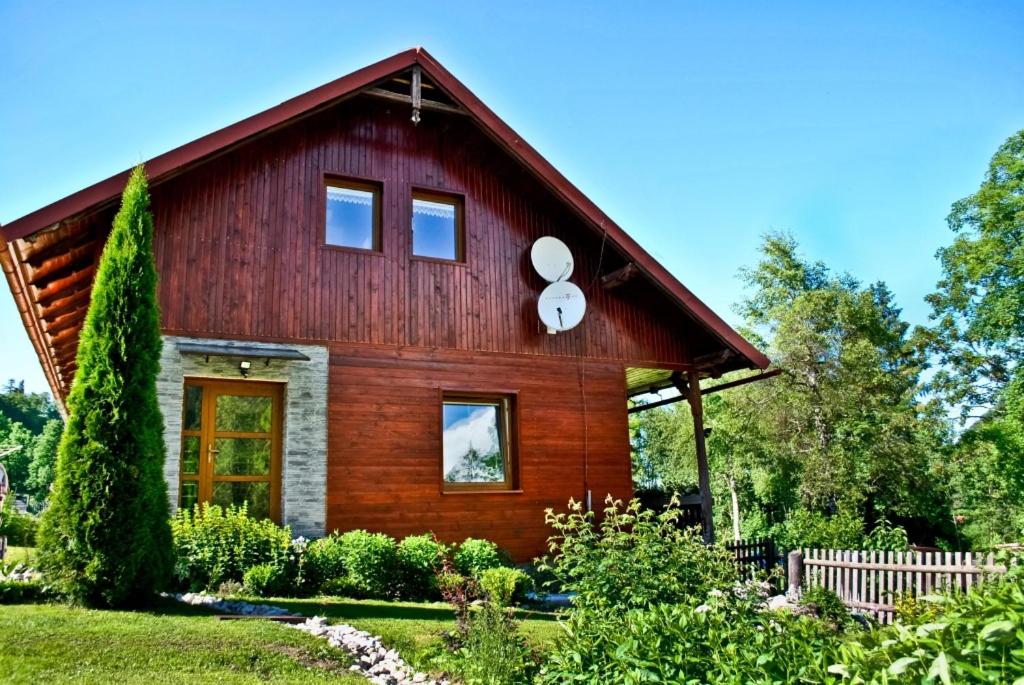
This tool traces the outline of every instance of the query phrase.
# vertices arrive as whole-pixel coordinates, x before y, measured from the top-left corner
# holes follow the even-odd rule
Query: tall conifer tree
[[[94,606],[121,606],[146,602],[169,576],[172,562],[167,487],[161,475],[165,457],[162,416],[157,403],[156,384],[161,344],[156,294],[157,276],[152,249],[153,227],[146,176],[141,165],[132,172],[99,265],[77,355],[77,370],[67,404],[69,417],[59,449],[54,489],[40,529],[40,561],[48,579],[75,602]]]

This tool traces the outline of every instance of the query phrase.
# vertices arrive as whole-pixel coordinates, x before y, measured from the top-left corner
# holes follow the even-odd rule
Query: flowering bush
[[[688,601],[694,597],[704,597],[710,589],[726,587],[737,581],[737,571],[734,556],[722,548],[706,546],[693,528],[682,532],[675,524],[681,512],[676,499],[661,513],[643,510],[636,499],[626,505],[609,497],[601,521],[595,522],[594,512],[584,512],[581,503],[570,501],[568,514],[546,511],[546,521],[556,532],[549,540],[550,555],[541,560],[540,570],[553,574],[557,584],[564,590],[577,593],[575,605],[618,609]]]

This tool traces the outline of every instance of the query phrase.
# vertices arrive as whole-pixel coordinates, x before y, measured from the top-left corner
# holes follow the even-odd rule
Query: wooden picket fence
[[[787,562],[789,588],[825,587],[835,592],[849,608],[873,613],[881,623],[892,623],[896,599],[905,596],[917,597],[949,589],[964,591],[985,580],[986,576],[1005,573],[1007,567],[996,564],[993,553],[986,554],[938,552],[899,552],[806,549],[789,554]]]
[[[770,572],[778,566],[780,559],[773,540],[767,538],[751,539],[725,543],[725,548],[734,553],[742,578],[751,579],[757,577],[761,574]]]

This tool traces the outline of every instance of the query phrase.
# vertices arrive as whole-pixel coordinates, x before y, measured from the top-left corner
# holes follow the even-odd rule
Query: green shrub
[[[37,603],[47,601],[53,598],[49,589],[40,582],[35,580],[29,581],[4,580],[0,580],[0,605],[9,604]]]
[[[860,549],[865,545],[864,524],[862,516],[854,507],[841,505],[838,511],[831,515],[818,511],[803,509],[797,509],[791,512],[783,523],[772,527],[770,536],[775,542],[779,549],[798,549],[804,547],[827,549]]]
[[[180,585],[193,590],[212,590],[225,581],[242,582],[245,571],[259,564],[269,564],[278,568],[290,579],[294,568],[294,560],[291,554],[291,536],[289,527],[281,527],[271,521],[248,517],[246,506],[222,508],[216,505],[202,504],[191,510],[179,510],[172,520],[175,562],[174,573]]]
[[[436,599],[440,597],[437,582],[437,575],[448,553],[448,547],[429,534],[405,537],[398,545],[397,550],[399,593],[405,599]]]
[[[304,564],[311,588],[329,594],[336,594],[359,598],[393,598],[399,594],[397,544],[392,538],[382,533],[370,533],[364,530],[353,530],[342,534],[334,533],[327,537],[312,543],[307,547]]]
[[[593,512],[583,512],[581,504],[571,501],[569,514],[555,514],[549,509],[546,513],[546,521],[556,532],[549,540],[550,556],[541,560],[540,569],[553,574],[562,590],[578,593],[574,601],[577,606],[626,608],[688,601],[694,597],[704,597],[710,589],[727,587],[738,580],[734,556],[723,548],[706,546],[694,529],[680,531],[675,524],[680,512],[676,499],[661,514],[642,509],[636,499],[624,507],[621,502],[609,497],[602,519],[595,525]]]
[[[243,586],[246,592],[253,595],[263,597],[280,594],[287,584],[287,575],[281,567],[272,564],[264,563],[253,566],[243,573]]]
[[[39,522],[37,518],[29,514],[21,514],[14,506],[12,497],[8,497],[5,502],[3,511],[0,515],[0,537],[5,536],[9,546],[35,547]]]
[[[509,607],[515,598],[525,592],[530,582],[530,576],[519,568],[497,567],[484,570],[480,575],[479,580],[480,586],[490,601],[500,607]]]
[[[152,249],[153,227],[145,172],[140,164],[131,173],[98,266],[77,351],[77,369],[67,402],[69,417],[60,443],[50,504],[43,515],[39,535],[41,566],[48,580],[73,601],[101,607],[146,602],[169,581],[173,564],[167,488],[163,473],[165,458],[163,418],[157,402],[156,381],[162,344],[156,292],[157,276]]]
[[[343,580],[346,576],[343,547],[337,534],[333,534],[308,543],[302,556],[302,585],[311,592],[319,592],[326,591],[326,585],[332,581]]]
[[[495,543],[482,539],[468,538],[460,544],[453,557],[455,568],[458,572],[466,576],[477,577],[485,570],[507,565],[507,559]]]
[[[382,533],[370,533],[364,530],[355,530],[344,533],[340,539],[342,545],[347,579],[351,589],[349,594],[356,597],[379,598],[393,597],[398,593],[394,582],[397,563],[397,546],[395,540]]]

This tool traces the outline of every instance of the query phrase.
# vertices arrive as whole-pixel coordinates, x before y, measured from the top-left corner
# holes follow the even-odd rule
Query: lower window
[[[279,384],[198,379],[188,379],[185,386],[180,469],[179,508],[190,508],[203,501],[223,506],[246,504],[250,516],[279,520],[281,388]]]
[[[514,401],[512,396],[444,393],[442,404],[442,481],[444,490],[510,490],[515,488],[513,443]]]

